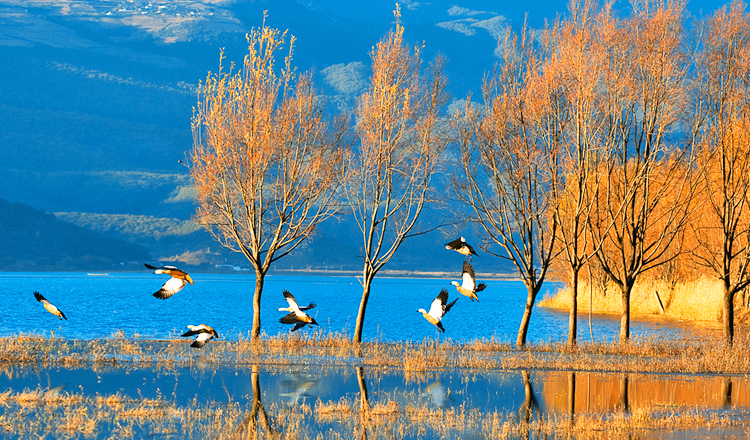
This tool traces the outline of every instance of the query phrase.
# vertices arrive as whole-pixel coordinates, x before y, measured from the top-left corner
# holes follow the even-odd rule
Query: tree
[[[253,322],[251,338],[255,340],[260,336],[260,306],[265,276],[273,263],[291,252],[310,235],[318,224],[335,213],[344,156],[339,146],[340,137],[324,120],[321,106],[308,74],[296,77],[291,67],[293,37],[282,69],[277,75],[275,62],[287,34],[264,26],[259,28],[248,34],[249,51],[240,70],[226,73],[220,68],[218,74],[209,74],[202,87],[193,119],[194,147],[191,154],[191,172],[197,192],[198,209],[195,217],[222,245],[245,256],[255,270],[256,282],[253,300]]]
[[[429,192],[432,178],[449,138],[440,115],[441,110],[447,101],[446,80],[443,74],[443,63],[440,58],[430,66],[429,72],[423,73],[420,48],[416,46],[413,51],[403,42],[404,29],[399,22],[400,10],[395,11],[396,27],[379,42],[372,52],[372,79],[368,90],[360,97],[356,115],[359,146],[352,156],[350,164],[351,178],[345,192],[362,237],[362,257],[364,264],[361,281],[363,292],[355,325],[353,342],[361,342],[365,315],[373,280],[377,274],[392,257],[406,238],[425,232],[416,225],[425,204],[430,203]]]
[[[570,120],[563,134],[565,140],[558,150],[559,158],[548,163],[553,167],[548,171],[553,177],[550,181],[553,200],[551,206],[559,228],[557,238],[560,242],[560,255],[569,269],[572,298],[569,314],[569,328],[568,345],[575,345],[577,341],[577,306],[580,272],[601,244],[592,243],[586,227],[593,205],[593,198],[600,183],[599,165],[607,161],[608,150],[601,148],[604,120],[602,116],[602,96],[601,92],[603,47],[597,36],[598,26],[596,22],[604,16],[595,10],[592,1],[571,2],[571,17],[560,26],[558,35],[546,38],[556,43],[543,70],[555,71],[560,78]]]
[[[516,267],[527,289],[527,299],[516,342],[517,347],[524,347],[535,300],[551,265],[558,224],[555,216],[550,214],[551,186],[549,170],[556,168],[547,162],[557,158],[567,114],[557,79],[553,73],[540,71],[541,55],[534,52],[534,42],[525,29],[520,37],[508,37],[505,42],[505,56],[494,77],[486,80],[483,87],[484,109],[478,109],[469,104],[458,128],[463,179],[453,176],[454,188],[458,199],[471,209],[470,219],[481,227],[487,237],[483,249],[494,256],[510,260]],[[500,247],[501,251],[491,250],[492,245]]]
[[[680,254],[683,235],[688,218],[690,201],[695,189],[691,176],[691,140],[683,144],[674,139],[674,131],[685,108],[685,80],[690,61],[684,42],[683,16],[684,4],[680,2],[646,2],[634,5],[632,16],[622,21],[610,13],[600,21],[600,40],[605,46],[603,81],[600,85],[605,95],[603,105],[605,128],[602,146],[612,151],[612,158],[601,171],[606,182],[603,188],[599,188],[589,226],[594,241],[603,245],[596,254],[600,266],[621,291],[622,310],[620,328],[620,343],[628,342],[630,335],[630,296],[636,280],[645,272],[668,262]]]
[[[703,122],[699,143],[701,167],[704,171],[703,201],[708,209],[704,209],[702,217],[693,228],[699,246],[694,253],[699,263],[708,268],[723,282],[723,332],[726,342],[732,343],[734,336],[734,297],[750,284],[750,17],[741,1],[734,1],[729,8],[722,8],[704,24],[702,51],[698,53],[697,68],[696,94],[699,114],[697,119]]]

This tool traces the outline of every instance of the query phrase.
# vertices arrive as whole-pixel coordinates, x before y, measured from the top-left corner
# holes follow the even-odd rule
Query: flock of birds
[[[451,284],[455,286],[457,291],[461,294],[468,297],[473,301],[479,301],[477,293],[485,289],[486,283],[476,283],[474,270],[470,262],[472,255],[477,255],[472,246],[465,241],[463,236],[446,244],[444,249],[454,250],[468,258],[463,261],[462,282],[452,281]],[[459,298],[454,299],[451,303],[448,303],[448,290],[443,288],[436,298],[431,304],[429,312],[421,308],[417,311],[421,313],[426,320],[437,327],[441,332],[445,332],[441,320],[453,306]]]
[[[474,270],[470,262],[472,255],[477,255],[472,246],[465,241],[463,236],[446,244],[445,249],[456,251],[467,258],[463,261],[462,279],[461,283],[454,281],[450,282],[460,294],[468,297],[473,301],[479,301],[477,293],[487,288],[485,283],[476,283]],[[164,266],[158,267],[143,263],[146,268],[153,270],[155,274],[167,274],[171,276],[153,296],[162,300],[166,300],[181,290],[188,284],[194,284],[193,280],[188,273],[173,266]],[[289,306],[277,310],[290,312],[279,320],[282,324],[293,325],[291,332],[297,331],[307,325],[318,325],[314,318],[304,312],[315,307],[314,303],[300,307],[292,294],[284,289],[282,293]],[[451,309],[458,299],[458,297],[448,304],[448,290],[444,288],[432,302],[429,311],[420,308],[418,312],[422,314],[426,320],[437,327],[442,332],[446,332],[441,322],[446,313]],[[189,330],[180,336],[185,337],[197,337],[190,347],[200,348],[204,346],[208,341],[219,336],[216,330],[205,324],[186,326]],[[46,310],[59,318],[67,320],[65,314],[38,292],[34,292],[35,299],[42,304]]]

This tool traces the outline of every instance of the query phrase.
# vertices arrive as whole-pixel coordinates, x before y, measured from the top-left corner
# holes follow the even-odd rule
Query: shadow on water
[[[623,420],[619,429],[639,431],[638,438],[659,437],[661,420],[674,419],[683,413],[699,414],[706,419],[740,420],[750,407],[750,378],[742,376],[704,376],[548,371],[407,371],[389,368],[297,366],[165,367],[41,368],[15,365],[0,372],[0,418],[7,438],[22,438],[66,428],[52,425],[73,417],[65,411],[92,414],[93,420],[84,419],[67,427],[89,426],[89,438],[108,438],[128,427],[135,434],[201,438],[216,434],[217,425],[224,427],[218,438],[351,438],[406,438],[535,438],[582,437],[581,425],[603,424],[610,420]],[[729,430],[700,428],[693,434],[702,438],[718,438]],[[75,405],[90,405],[90,410],[76,409]],[[634,423],[648,417],[644,427]],[[57,417],[50,417],[48,411],[58,411]],[[144,408],[153,408],[153,413],[143,413]]]

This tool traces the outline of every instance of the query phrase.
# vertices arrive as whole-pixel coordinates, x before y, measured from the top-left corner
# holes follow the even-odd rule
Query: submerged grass
[[[542,369],[580,371],[743,374],[750,370],[750,339],[747,334],[739,334],[731,346],[718,339],[687,339],[670,341],[657,339],[635,340],[627,344],[609,343],[583,343],[571,348],[563,343],[533,344],[523,351],[489,338],[468,343],[428,340],[416,343],[371,342],[356,344],[343,334],[312,333],[307,335],[264,336],[259,342],[244,338],[234,341],[212,341],[201,349],[190,348],[189,342],[178,340],[157,341],[119,338],[87,341],[57,339],[28,335],[0,339],[0,372],[18,364],[58,365],[68,367],[103,368],[113,366],[152,364],[165,368],[192,366],[204,368],[219,364],[246,365],[349,365],[402,368],[407,375],[429,370],[458,368],[481,370]]]
[[[54,389],[40,389],[0,392],[0,433],[12,433],[21,437],[49,434],[71,437],[112,438],[140,438],[158,436],[185,438],[211,438],[338,439],[371,436],[375,438],[491,438],[504,439],[559,438],[600,439],[642,434],[655,431],[739,426],[749,418],[736,412],[706,411],[694,406],[654,406],[627,411],[577,414],[540,413],[530,388],[526,400],[517,411],[503,412],[460,406],[448,408],[427,407],[393,395],[378,394],[368,402],[356,394],[329,401],[260,404],[260,397],[251,403],[194,401],[182,406],[163,398],[133,398],[120,394],[90,395]],[[135,367],[212,369],[221,364],[257,371],[257,365],[346,365],[400,368],[408,380],[424,381],[431,371],[444,369],[497,370],[540,370],[745,374],[750,368],[746,354],[750,346],[748,335],[739,335],[732,346],[709,340],[674,341],[642,340],[626,344],[583,344],[572,349],[562,344],[538,344],[521,351],[510,345],[493,340],[479,340],[467,344],[429,340],[416,343],[352,343],[346,335],[317,333],[304,336],[263,337],[258,343],[242,338],[236,341],[212,341],[199,351],[189,347],[189,342],[179,340],[155,341],[120,338],[90,341],[74,341],[28,335],[0,339],[0,374],[12,375],[15,366],[86,368],[91,370]],[[254,383],[253,397],[263,395]]]
[[[395,400],[378,401],[363,407],[357,397],[345,398],[330,402],[317,401],[313,407],[306,405],[272,404],[264,407],[259,400],[248,404],[207,402],[180,406],[161,399],[131,399],[119,394],[90,396],[39,390],[0,393],[0,431],[23,437],[44,434],[67,437],[137,438],[163,436],[181,438],[210,438],[337,439],[373,436],[377,438],[492,438],[496,439],[567,438],[591,439],[618,438],[627,434],[638,434],[660,429],[673,430],[710,426],[722,428],[737,425],[738,421],[725,414],[707,414],[694,409],[642,410],[612,414],[585,414],[574,417],[559,415],[544,416],[522,410],[518,412],[483,411],[473,408],[427,408],[410,404],[399,405]]]

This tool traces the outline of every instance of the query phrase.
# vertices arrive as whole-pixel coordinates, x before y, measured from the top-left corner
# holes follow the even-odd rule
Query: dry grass
[[[704,277],[698,280],[673,285],[663,280],[645,280],[636,284],[631,295],[631,314],[636,316],[655,315],[662,315],[655,292],[658,292],[665,310],[663,316],[669,319],[681,321],[716,322],[722,319],[723,286],[718,280]],[[622,309],[621,304],[621,293],[618,287],[610,283],[604,291],[594,291],[591,299],[589,285],[582,284],[579,288],[578,303],[578,311],[584,313],[590,310],[595,313],[610,314],[620,314]],[[566,311],[570,309],[572,298],[570,288],[559,290],[553,297],[546,297],[539,302],[539,306]]]
[[[580,343],[576,348],[569,348],[563,343],[530,345],[526,350],[517,350],[514,346],[493,340],[479,340],[464,344],[445,341],[426,340],[419,343],[391,343],[379,342],[355,344],[342,335],[319,333],[302,337],[296,336],[266,337],[258,343],[243,339],[236,341],[213,341],[199,351],[189,347],[189,341],[176,340],[172,341],[123,340],[72,341],[26,336],[0,339],[0,372],[12,377],[16,365],[36,364],[42,367],[59,366],[71,369],[86,368],[96,371],[100,369],[152,366],[168,370],[185,367],[208,370],[218,365],[233,365],[240,369],[254,365],[345,366],[353,365],[401,368],[408,379],[420,376],[423,372],[444,369],[494,370],[501,369],[545,369],[585,371],[743,374],[750,370],[750,339],[746,333],[739,333],[730,347],[718,339],[672,340],[635,340],[625,345],[614,343]]]
[[[365,432],[374,438],[483,438],[506,439],[531,438],[566,438],[599,439],[637,436],[660,429],[671,430],[737,426],[743,423],[743,418],[734,413],[701,411],[691,406],[635,408],[629,412],[581,413],[571,419],[569,414],[540,413],[533,409],[526,418],[523,411],[497,412],[461,406],[441,409],[416,404],[396,394],[379,398],[362,408],[358,393],[329,401],[318,400],[312,408],[306,404],[293,405],[273,403],[255,412],[253,402],[247,404],[193,401],[183,406],[161,399],[129,398],[121,394],[88,396],[80,394],[38,389],[18,392],[6,391],[0,395],[0,430],[25,438],[47,434],[69,437],[138,438],[145,434],[181,438],[214,438],[332,439],[359,438]]]

